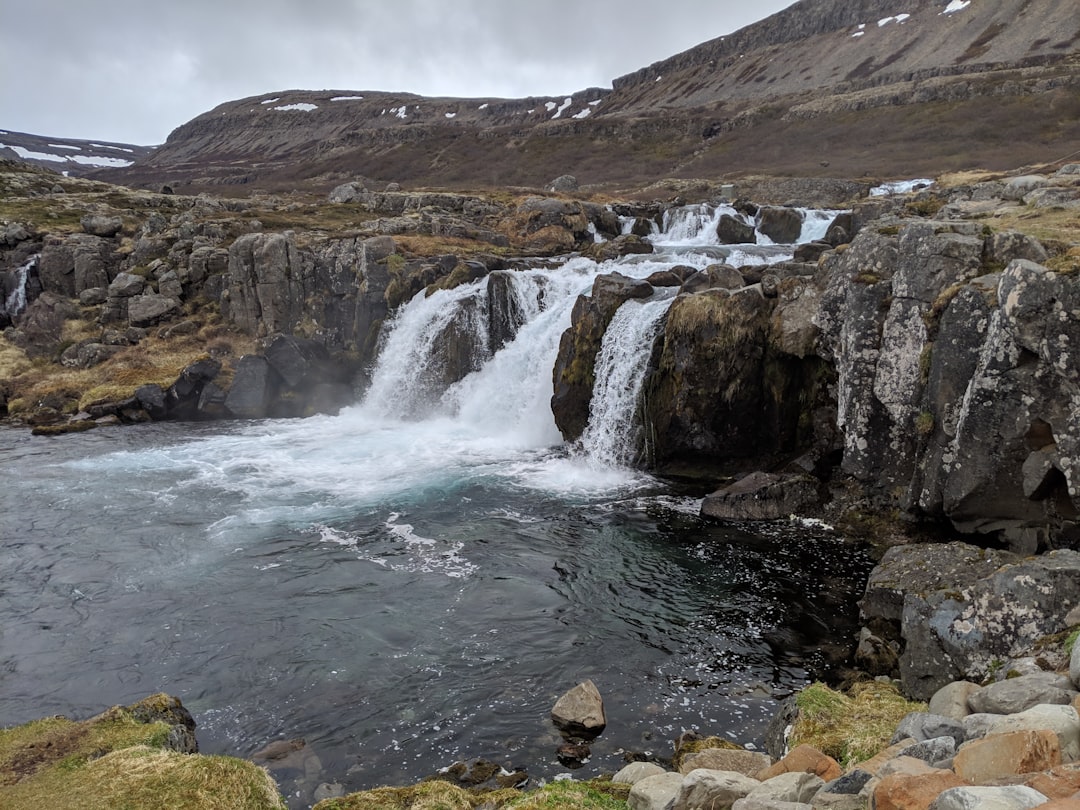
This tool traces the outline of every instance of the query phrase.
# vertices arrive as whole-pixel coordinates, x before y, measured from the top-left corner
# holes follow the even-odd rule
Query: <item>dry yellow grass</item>
[[[845,766],[867,759],[887,747],[898,724],[908,713],[926,710],[926,704],[907,701],[893,685],[873,681],[854,685],[847,694],[833,690],[821,683],[812,684],[797,695],[796,700],[799,712],[789,742],[792,747],[802,744],[808,744],[829,755]]]

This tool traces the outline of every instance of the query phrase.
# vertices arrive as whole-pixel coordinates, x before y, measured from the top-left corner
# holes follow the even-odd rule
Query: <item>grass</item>
[[[139,722],[137,705],[126,708],[116,707],[93,719],[77,722],[59,716],[0,731],[0,807],[39,810],[78,806],[81,810],[134,810],[151,807],[166,807],[176,810],[209,810],[225,807],[238,810],[284,810],[285,805],[270,775],[250,762],[233,758],[184,754],[162,749],[171,726],[162,720]]]
[[[625,810],[629,787],[597,779],[589,782],[559,781],[550,783],[536,790],[524,793],[514,789],[506,789],[487,792],[467,790],[443,781],[434,780],[407,787],[385,787],[351,794],[344,797],[325,800],[315,805],[314,810],[473,810],[480,807],[513,810]]]
[[[840,762],[845,767],[866,760],[886,748],[899,722],[909,713],[926,710],[926,704],[907,701],[893,685],[876,682],[868,682],[854,685],[848,693],[838,692],[820,683],[812,684],[797,695],[796,700],[799,712],[792,731],[790,745],[809,744]]]

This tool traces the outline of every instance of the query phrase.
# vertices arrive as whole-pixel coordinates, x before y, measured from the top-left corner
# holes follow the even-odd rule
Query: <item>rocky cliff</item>
[[[166,144],[131,167],[103,172],[101,177],[126,184],[196,188],[229,185],[287,188],[306,186],[326,188],[359,175],[381,182],[457,186],[543,185],[568,172],[593,185],[645,184],[667,177],[696,177],[756,171],[840,176],[918,174],[977,166],[1002,169],[1073,151],[1077,139],[1080,11],[1070,0],[1020,0],[948,4],[943,0],[859,0],[803,0],[762,21],[613,81],[614,90],[590,89],[569,95],[512,100],[439,98],[371,91],[281,91],[225,103],[174,130]],[[948,146],[963,141],[963,151]]]

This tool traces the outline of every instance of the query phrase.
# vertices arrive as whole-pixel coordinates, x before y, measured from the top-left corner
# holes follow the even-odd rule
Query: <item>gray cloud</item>
[[[0,40],[0,128],[46,135],[148,144],[161,142],[173,128],[224,101],[286,89],[322,89],[407,91],[429,96],[508,97],[563,94],[593,86],[607,87],[614,78],[741,27],[791,4],[791,0],[668,0],[662,2],[635,0],[393,0],[188,0],[184,3],[150,0],[8,0]]]

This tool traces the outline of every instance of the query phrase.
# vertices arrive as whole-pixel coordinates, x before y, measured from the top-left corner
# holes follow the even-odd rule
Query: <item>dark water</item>
[[[81,716],[161,690],[177,695],[195,715],[202,750],[247,755],[276,738],[305,737],[322,771],[278,774],[300,807],[320,781],[340,781],[351,789],[417,779],[457,759],[485,756],[547,778],[564,770],[553,757],[558,738],[547,717],[557,696],[584,678],[594,679],[605,698],[609,725],[582,774],[618,769],[622,750],[669,753],[671,738],[688,728],[758,744],[774,701],[804,683],[821,660],[818,645],[849,631],[845,611],[867,570],[866,558],[820,531],[793,522],[764,535],[710,524],[695,516],[697,501],[645,477],[582,469],[554,451],[463,452],[468,438],[369,426],[356,414],[346,417],[228,427],[163,426],[100,430],[56,440],[3,430],[0,463],[5,472],[0,523],[0,725],[57,713]],[[371,463],[396,445],[413,462],[394,469]],[[560,493],[546,483],[556,477],[574,482]]]

